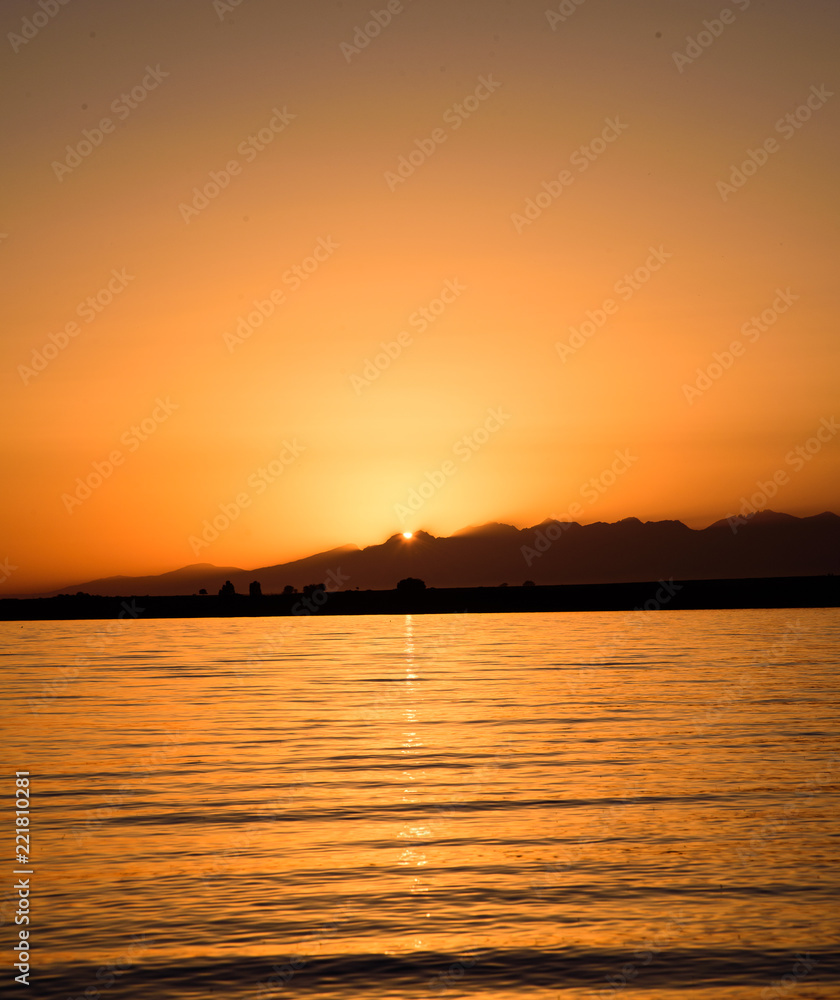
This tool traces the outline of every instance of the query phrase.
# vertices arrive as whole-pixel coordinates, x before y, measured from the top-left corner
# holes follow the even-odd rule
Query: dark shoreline
[[[490,613],[600,611],[735,609],[840,607],[840,576],[793,577],[544,586],[428,589],[416,591],[328,591],[312,594],[219,597],[215,596],[142,596],[104,597],[92,595],[70,595],[42,598],[0,598],[0,621],[140,618],[262,617],[316,614],[329,615]]]

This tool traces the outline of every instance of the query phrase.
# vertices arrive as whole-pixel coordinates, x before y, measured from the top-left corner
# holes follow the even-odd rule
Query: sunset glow
[[[0,628],[9,822],[4,903],[6,974],[40,1000],[200,1000],[299,996],[315,1000],[485,1000],[838,998],[837,706],[840,701],[840,338],[838,332],[839,0],[2,0],[0,13],[4,158],[0,167],[0,399]]]
[[[21,44],[6,43],[6,148],[0,245],[7,288],[1,373],[4,408],[0,557],[13,567],[0,586],[8,594],[114,574],[159,573],[197,562],[248,567],[278,563],[348,543],[374,545],[412,523],[438,535],[494,520],[525,526],[551,516],[582,521],[677,518],[698,527],[739,511],[744,498],[763,494],[766,506],[802,515],[838,508],[836,273],[836,5],[737,2],[714,35],[702,26],[718,9],[674,3],[537,5],[406,3],[375,33],[367,6],[147,3],[127,28],[124,5],[75,0]],[[31,5],[16,0],[2,5],[6,30],[19,36]]]

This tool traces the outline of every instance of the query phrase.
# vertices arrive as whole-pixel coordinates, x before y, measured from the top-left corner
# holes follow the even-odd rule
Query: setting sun
[[[406,539],[411,539],[413,536],[413,532],[407,531],[403,533],[403,537]]]

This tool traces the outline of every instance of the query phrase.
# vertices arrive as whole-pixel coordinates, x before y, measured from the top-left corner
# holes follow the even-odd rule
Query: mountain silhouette
[[[202,589],[213,595],[230,579],[237,593],[247,594],[252,581],[259,581],[264,594],[280,593],[287,585],[300,591],[308,584],[325,582],[329,590],[392,590],[402,578],[416,578],[435,588],[520,585],[527,579],[539,584],[627,583],[660,579],[697,580],[808,576],[840,573],[840,516],[830,512],[804,518],[763,510],[750,516],[718,521],[704,529],[692,529],[677,520],[643,522],[633,516],[614,523],[598,522],[586,525],[550,520],[523,530],[500,522],[470,527],[443,538],[419,530],[409,541],[399,534],[364,549],[350,544],[291,562],[246,570],[200,563],[155,576],[116,576],[68,586],[49,594],[85,592],[105,596],[159,595],[168,596],[197,593]]]

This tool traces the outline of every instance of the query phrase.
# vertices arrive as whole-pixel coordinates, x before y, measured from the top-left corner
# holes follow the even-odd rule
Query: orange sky
[[[107,575],[162,572],[196,561],[255,568],[350,542],[372,544],[405,527],[443,534],[492,519],[527,525],[582,505],[581,521],[675,517],[697,527],[729,514],[780,470],[789,475],[765,506],[801,515],[838,508],[837,339],[837,7],[828,3],[587,0],[579,6],[538,2],[393,3],[371,24],[370,4],[241,2],[27,3],[10,0],[2,8],[3,165],[0,240],[4,279],[1,381],[4,425],[0,541],[0,593],[20,593]],[[400,513],[424,481],[439,484],[417,512]],[[205,520],[231,523],[208,545],[197,545]]]

